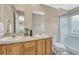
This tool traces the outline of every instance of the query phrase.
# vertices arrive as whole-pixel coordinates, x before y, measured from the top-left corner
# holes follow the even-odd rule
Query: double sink
[[[1,40],[0,38],[0,45],[3,44],[8,44],[13,43],[22,42],[34,40],[42,39],[47,37],[49,36],[43,35],[38,35],[34,36],[26,36],[28,37],[24,36],[17,36],[13,37],[11,36],[2,38]]]

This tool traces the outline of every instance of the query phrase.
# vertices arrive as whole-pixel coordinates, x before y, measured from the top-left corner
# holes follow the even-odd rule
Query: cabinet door
[[[52,50],[52,39],[46,39],[46,54],[49,55],[53,53]]]
[[[6,46],[0,46],[0,55],[6,55]]]
[[[19,44],[15,44],[7,45],[7,54],[10,55],[20,55],[22,51],[22,44],[21,43]]]
[[[23,53],[21,54],[26,55],[36,55],[36,42],[34,41],[29,42],[23,43],[23,45],[22,49],[23,47],[22,51]]]
[[[45,40],[40,40],[38,41],[37,42],[37,55],[45,55]]]

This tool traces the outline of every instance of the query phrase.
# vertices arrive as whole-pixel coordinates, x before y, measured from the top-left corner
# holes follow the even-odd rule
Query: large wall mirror
[[[5,31],[6,35],[8,33],[20,33],[24,32],[24,5],[16,4],[12,4],[14,5],[5,5],[4,9],[5,9],[4,17],[5,15],[4,19],[5,17],[5,26],[4,29],[5,27]]]
[[[3,34],[7,34],[5,35],[16,33],[20,33],[25,34],[25,32],[28,32],[26,31],[30,32],[34,33],[32,34],[35,35],[39,33],[43,33],[44,31],[44,12],[31,10],[31,8],[26,8],[25,5],[21,4],[10,4],[12,5],[6,4],[8,5],[0,5],[0,35]]]
[[[32,25],[33,35],[41,34],[44,33],[44,29],[45,31],[44,26],[45,26],[44,23],[44,12],[38,11],[33,11],[32,14]]]

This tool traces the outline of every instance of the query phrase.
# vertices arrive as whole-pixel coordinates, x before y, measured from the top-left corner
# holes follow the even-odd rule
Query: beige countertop
[[[40,37],[32,36],[17,36],[15,37],[5,37],[1,39],[0,40],[0,45],[7,44],[18,43],[23,42],[36,40],[46,39],[53,38],[50,36],[38,36]]]

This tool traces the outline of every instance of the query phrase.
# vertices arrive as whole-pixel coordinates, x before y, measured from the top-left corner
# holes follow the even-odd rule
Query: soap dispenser
[[[32,31],[31,29],[30,32],[30,36],[33,36]]]

